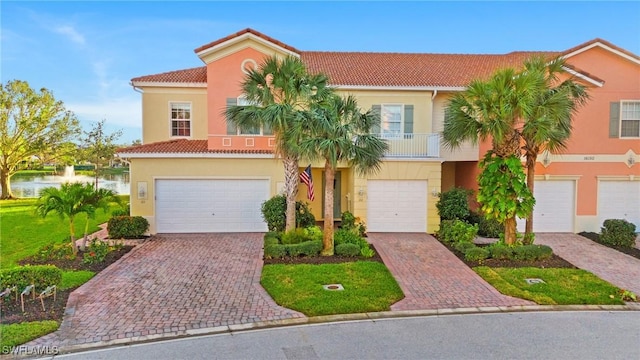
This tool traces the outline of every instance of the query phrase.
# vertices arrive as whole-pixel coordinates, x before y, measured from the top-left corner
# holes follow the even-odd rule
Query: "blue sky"
[[[301,50],[457,53],[504,53],[520,50],[564,50],[597,37],[605,39],[636,54],[640,54],[640,2],[458,2],[416,2],[220,2],[122,1],[60,2],[4,1],[0,2],[1,63],[0,78],[3,83],[12,79],[27,80],[33,88],[47,87],[75,113],[87,129],[92,122],[105,119],[111,130],[124,129],[123,143],[141,138],[140,95],[129,86],[131,77],[204,65],[193,51],[197,47],[248,27],[255,29]]]

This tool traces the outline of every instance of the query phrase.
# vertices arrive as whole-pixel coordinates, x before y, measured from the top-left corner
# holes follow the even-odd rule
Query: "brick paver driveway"
[[[259,283],[262,269],[262,234],[254,233],[238,234],[184,234],[158,235],[140,246],[72,293],[69,297],[66,316],[59,330],[35,341],[29,345],[56,345],[61,347],[78,344],[157,334],[178,335],[184,334],[186,330],[304,316],[299,313],[276,305]]]
[[[617,286],[631,291],[640,295],[640,260],[592,241],[579,235],[571,233],[536,233],[535,243],[550,246],[556,254],[580,268],[593,273],[599,277]]]
[[[485,281],[440,243],[431,235],[419,233],[370,233],[367,238],[376,248],[405,293],[405,299],[391,306],[391,310],[410,310],[499,306],[535,305],[531,302],[502,295]]]

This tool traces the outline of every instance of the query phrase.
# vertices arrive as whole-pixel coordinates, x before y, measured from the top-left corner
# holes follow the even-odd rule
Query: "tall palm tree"
[[[85,224],[84,235],[81,247],[82,252],[86,249],[86,245],[88,238],[88,232],[90,219],[94,219],[96,210],[101,209],[106,212],[108,210],[111,203],[121,204],[121,199],[112,190],[101,188],[96,189],[90,184],[88,183],[83,186],[88,187],[92,190],[86,189],[86,194],[87,196],[84,200],[87,210],[91,208],[91,211],[87,211],[87,219]]]
[[[559,58],[549,61],[541,57],[535,57],[525,61],[524,70],[521,76],[538,78],[532,82],[541,85],[535,89],[536,93],[532,97],[533,104],[529,108],[530,112],[523,114],[524,122],[521,131],[521,136],[524,142],[523,149],[526,156],[527,180],[527,185],[532,194],[534,190],[535,168],[538,154],[545,150],[552,152],[558,152],[565,149],[572,130],[572,117],[578,108],[586,103],[589,97],[586,88],[569,78],[563,82],[559,82],[559,75],[564,73],[565,61]],[[530,213],[526,220],[525,239],[530,238],[533,233],[533,213]]]
[[[241,85],[243,95],[253,105],[231,106],[224,110],[228,120],[234,123],[237,127],[247,129],[263,127],[272,129],[275,137],[275,155],[282,158],[285,174],[286,218],[286,231],[295,229],[295,204],[298,186],[299,158],[299,144],[304,134],[289,131],[295,121],[305,117],[310,108],[312,103],[326,97],[330,90],[327,86],[327,77],[322,74],[309,74],[304,63],[297,57],[289,56],[282,59],[272,56],[265,59],[258,69],[250,70]]]
[[[337,95],[332,95],[325,100],[315,105],[310,113],[311,118],[296,122],[291,132],[298,134],[305,133],[309,136],[304,137],[299,146],[303,156],[312,160],[324,159],[325,189],[323,245],[322,255],[328,256],[334,254],[333,229],[334,180],[337,167],[340,162],[345,162],[362,175],[378,171],[381,165],[383,155],[388,148],[387,143],[369,132],[374,124],[379,122],[379,115],[370,111],[362,112],[353,96],[342,97]]]
[[[520,135],[517,128],[521,122],[522,114],[531,113],[533,90],[540,85],[534,82],[535,78],[518,76],[515,70],[507,68],[496,71],[488,81],[475,80],[468,86],[466,90],[453,96],[449,103],[442,136],[444,145],[450,148],[458,148],[466,141],[471,141],[474,145],[481,141],[491,140],[492,146],[491,155],[503,160],[520,156]],[[504,220],[505,230],[505,242],[509,244],[516,243],[516,208],[508,210]],[[522,203],[519,199],[519,194],[511,193],[508,200],[517,206]],[[503,167],[501,171],[506,172],[514,170],[510,167]]]
[[[86,199],[90,197],[93,192],[93,187],[90,183],[85,184],[75,183],[63,183],[59,189],[54,187],[48,187],[41,190],[36,206],[36,213],[44,218],[51,212],[57,213],[61,219],[68,218],[71,243],[74,255],[78,252],[75,242],[75,225],[74,221],[76,216],[81,213],[84,213],[93,215],[95,208],[87,203]]]

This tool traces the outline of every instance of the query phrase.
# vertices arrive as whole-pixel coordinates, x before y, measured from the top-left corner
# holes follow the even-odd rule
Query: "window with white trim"
[[[401,135],[403,132],[403,113],[404,113],[402,104],[382,104],[380,114],[381,121],[380,125],[381,135],[384,137],[393,137]]]
[[[262,135],[262,128],[260,127],[251,127],[253,128],[244,129],[238,128],[238,135]],[[253,105],[253,103],[247,99],[243,97],[238,97],[237,100],[237,105],[240,106],[244,106]]]
[[[640,101],[621,101],[620,120],[620,137],[640,137]]]
[[[191,103],[176,102],[172,102],[170,105],[170,114],[171,132],[171,136],[180,137],[191,137]]]

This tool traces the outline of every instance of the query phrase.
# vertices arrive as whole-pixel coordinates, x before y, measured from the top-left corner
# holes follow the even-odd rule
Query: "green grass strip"
[[[563,305],[620,305],[624,304],[619,295],[620,289],[601,279],[589,272],[580,269],[548,268],[544,269],[531,267],[517,268],[501,268],[475,267],[475,271],[488,282],[503,294],[533,301],[541,305],[552,305],[556,304]],[[529,284],[524,279],[535,278],[542,279],[545,283]]]
[[[377,262],[358,261],[348,263],[312,265],[307,264],[289,265],[277,264],[263,266],[261,283],[266,290],[279,305],[301,312],[308,316],[312,316],[382,311],[389,310],[391,305],[404,297],[402,290],[384,264]],[[325,291],[322,286],[336,283],[342,284],[345,290],[341,291]]]
[[[62,275],[62,279],[59,287],[61,290],[65,290],[74,288],[78,287],[83,284],[90,280],[95,274],[94,272],[81,270],[79,271],[63,271]]]
[[[4,349],[23,344],[52,332],[58,329],[59,325],[56,321],[49,320],[45,321],[28,322],[5,325],[4,324],[0,325],[0,348]]]

